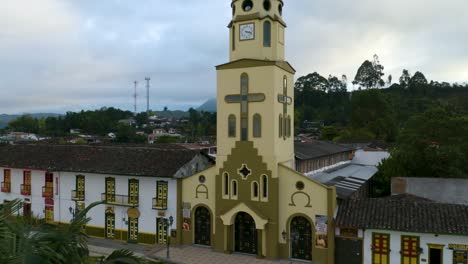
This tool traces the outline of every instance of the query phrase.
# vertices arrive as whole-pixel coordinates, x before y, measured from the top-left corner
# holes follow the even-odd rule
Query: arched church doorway
[[[312,236],[312,226],[308,219],[301,216],[297,216],[292,219],[290,226],[290,233],[291,253],[291,257],[294,259],[312,261],[312,245],[313,241]]]
[[[257,236],[257,232],[255,222],[253,218],[248,214],[244,212],[237,213],[235,220],[235,251],[237,252],[251,254],[257,254],[258,241]]]
[[[207,246],[211,246],[211,215],[209,211],[206,207],[198,207],[195,212],[195,244]]]

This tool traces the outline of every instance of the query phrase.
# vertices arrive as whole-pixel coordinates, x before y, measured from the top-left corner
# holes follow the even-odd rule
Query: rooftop
[[[336,219],[336,225],[340,227],[366,229],[370,229],[393,230],[397,231],[439,234],[458,235],[468,235],[468,205],[461,205],[437,203],[430,200],[411,195],[404,194],[385,198],[377,198],[358,200],[354,200],[350,199],[343,202],[339,208]]]
[[[180,146],[169,144],[157,144],[149,147],[145,146],[93,146],[71,145],[0,145],[0,167],[57,171],[126,175],[135,176],[172,177],[182,166],[188,163],[197,156],[201,152],[187,149]]]
[[[313,141],[311,142],[295,142],[295,155],[297,159],[302,160],[316,159],[317,158],[331,155],[340,153],[353,151],[354,149],[350,147],[345,146],[331,142],[325,141]]]

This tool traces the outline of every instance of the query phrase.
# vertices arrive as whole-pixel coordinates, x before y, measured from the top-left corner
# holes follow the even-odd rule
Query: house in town
[[[341,204],[336,217],[336,264],[359,264],[363,263],[388,264],[392,263],[411,264],[427,263],[432,264],[468,264],[468,205],[439,203],[423,198],[406,194],[387,197],[357,200],[349,199]]]
[[[336,188],[324,185],[295,170],[294,137],[294,68],[284,59],[286,22],[282,18],[283,0],[231,0],[232,19],[228,26],[230,39],[228,63],[217,66],[217,150],[215,166],[183,179],[182,188],[183,217],[182,238],[184,244],[197,244],[211,247],[217,251],[228,253],[238,252],[268,259],[289,258],[323,264],[334,263],[334,231],[332,226],[336,205]]]
[[[323,169],[334,165],[352,160],[354,155],[354,149],[343,145],[327,141],[314,140],[309,142],[300,142],[296,141],[294,144],[296,164],[296,170],[303,173],[309,173]]]
[[[182,236],[176,230],[180,223],[180,189],[182,185],[181,178],[195,173],[213,165],[211,158],[197,151],[188,150],[176,145],[161,145],[148,148],[142,147],[55,145],[0,145],[0,170],[1,184],[0,201],[22,200],[24,204],[22,215],[43,218],[47,223],[67,224],[77,212],[93,202],[100,201],[105,202],[90,211],[87,216],[92,219],[86,227],[87,234],[91,236],[145,244],[166,243],[167,228],[165,219],[172,216],[174,220],[174,244]]]

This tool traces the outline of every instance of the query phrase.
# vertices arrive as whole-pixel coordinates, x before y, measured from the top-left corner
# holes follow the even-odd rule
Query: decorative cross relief
[[[249,90],[249,76],[245,73],[241,75],[241,85],[240,94],[234,95],[227,95],[225,98],[226,103],[240,103],[241,107],[240,115],[241,123],[241,141],[248,141],[248,107],[249,103],[258,102],[263,102],[265,99],[265,94],[259,93],[249,94],[248,90]]]
[[[241,177],[242,175],[243,180],[246,180],[252,173],[252,171],[248,168],[246,164],[243,164],[241,168],[239,170],[238,168],[238,173]]]
[[[282,129],[283,139],[285,139],[290,136],[290,131],[289,131],[291,128],[289,122],[289,118],[287,109],[288,105],[291,105],[293,100],[292,97],[288,96],[287,89],[287,78],[285,77],[283,81],[283,94],[278,94],[278,102],[283,105],[282,125],[281,123]]]

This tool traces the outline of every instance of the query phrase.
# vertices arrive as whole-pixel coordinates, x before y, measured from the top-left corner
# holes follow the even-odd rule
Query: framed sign
[[[328,248],[328,217],[326,216],[320,215],[316,215],[316,247],[319,248]]]

